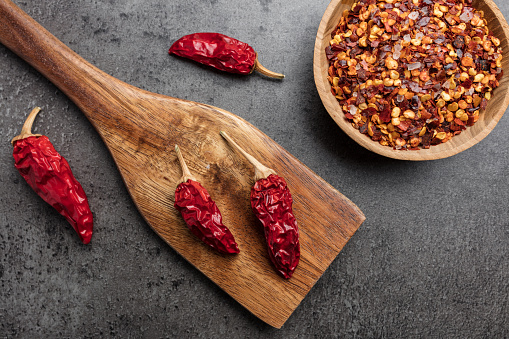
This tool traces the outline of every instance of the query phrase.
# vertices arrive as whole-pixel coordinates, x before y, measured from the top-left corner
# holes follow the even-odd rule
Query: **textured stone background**
[[[163,338],[168,337],[220,338],[224,337],[273,338],[315,337],[368,338],[424,337],[429,338],[499,338],[509,336],[509,185],[508,116],[503,117],[492,133],[475,147],[448,159],[418,163],[390,160],[368,152],[350,140],[328,116],[315,89],[312,68],[314,38],[328,0],[169,0],[79,0],[16,0],[18,5],[66,44],[105,72],[143,89],[217,106],[239,115],[262,130],[362,208],[368,218],[281,330],[276,330],[257,319],[164,244],[139,215],[104,144],[84,116],[59,90],[14,54],[0,45],[0,281],[0,338],[69,337]],[[88,194],[97,226],[91,245],[84,247],[66,221],[33,193],[14,168],[9,140],[17,134],[27,113],[36,105],[43,107],[34,131],[47,134],[68,161]],[[287,74],[285,81],[272,81],[260,76],[234,77],[167,55],[167,49],[176,38],[195,31],[218,31],[254,45],[264,66]],[[503,0],[494,1],[509,18],[509,4]]]

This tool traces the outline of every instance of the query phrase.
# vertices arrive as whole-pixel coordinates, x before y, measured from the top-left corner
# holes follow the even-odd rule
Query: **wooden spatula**
[[[9,0],[0,0],[0,42],[33,66],[57,86],[82,110],[101,136],[112,155],[134,202],[149,225],[176,251],[256,316],[274,327],[281,327],[364,220],[364,215],[355,205],[263,133],[242,119],[219,108],[147,92],[111,77],[85,61],[42,27]],[[269,261],[263,234],[250,209],[249,195],[253,176],[253,169],[246,160],[234,152],[218,133],[223,129],[247,151],[286,179],[294,199],[294,211],[300,228],[301,260],[292,278],[287,281],[276,274]],[[194,175],[208,190],[222,212],[224,222],[233,233],[241,250],[241,254],[230,256],[220,255],[202,243],[189,231],[173,206],[176,183],[182,173],[173,149],[177,143],[185,154],[187,163]]]

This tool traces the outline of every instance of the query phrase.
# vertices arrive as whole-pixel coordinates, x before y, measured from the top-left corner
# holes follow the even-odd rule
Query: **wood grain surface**
[[[259,130],[240,118],[219,108],[151,93],[134,87],[109,76],[85,61],[8,0],[0,0],[0,41],[42,73],[65,93],[83,112],[92,123],[110,151],[135,204],[147,222],[171,247],[256,316],[275,327],[281,327],[364,220],[364,215],[354,204]],[[253,169],[246,160],[233,150],[218,133],[223,129],[247,151],[286,179],[294,199],[294,211],[299,224],[301,243],[301,261],[292,278],[287,281],[276,274],[269,261],[262,230],[255,220],[250,208],[249,195],[253,180]],[[182,173],[173,147],[178,143],[192,173],[209,191],[223,213],[223,219],[234,235],[242,253],[226,257],[217,253],[196,239],[173,206],[175,186]]]
[[[337,26],[344,10],[350,9],[355,0],[332,0],[322,18],[315,42],[314,59],[314,74],[316,86],[322,101],[327,111],[343,131],[359,144],[367,149],[384,156],[397,159],[408,160],[431,160],[449,157],[470,148],[483,139],[491,132],[505,112],[509,104],[509,47],[508,43],[509,31],[509,26],[495,3],[491,0],[474,0],[472,7],[483,11],[489,28],[500,40],[503,53],[502,67],[505,73],[500,81],[500,86],[493,91],[493,95],[485,111],[481,113],[479,119],[474,126],[468,128],[459,135],[455,136],[448,142],[425,149],[413,151],[395,150],[391,147],[381,145],[376,141],[371,140],[368,136],[362,134],[347,121],[337,100],[331,92],[329,83],[327,79],[329,65],[324,51],[331,39],[331,33]]]

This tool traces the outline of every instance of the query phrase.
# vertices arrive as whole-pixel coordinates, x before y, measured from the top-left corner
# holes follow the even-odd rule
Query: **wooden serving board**
[[[149,225],[176,251],[257,317],[275,327],[281,327],[364,220],[364,215],[354,204],[259,130],[240,118],[219,108],[151,93],[129,85],[106,74],[85,61],[42,27],[9,0],[0,0],[0,42],[24,59],[60,88],[84,113],[99,133],[112,155],[134,202]],[[254,173],[252,167],[221,138],[219,130],[224,130],[250,153],[286,179],[294,199],[294,211],[299,224],[301,241],[301,261],[292,278],[287,281],[276,274],[269,261],[263,234],[250,209],[249,195]],[[190,233],[173,205],[175,186],[182,173],[173,147],[177,142],[182,150],[190,170],[207,189],[222,211],[224,221],[234,235],[242,253],[232,256],[220,255],[203,244]]]

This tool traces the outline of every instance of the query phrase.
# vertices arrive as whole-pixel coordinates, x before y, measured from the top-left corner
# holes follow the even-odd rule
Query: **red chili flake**
[[[407,120],[403,121],[402,120],[398,126],[397,126],[400,130],[405,131],[408,129],[411,124],[411,122]]]
[[[360,94],[360,92],[357,92],[356,105],[358,106],[366,102],[366,101],[363,95]]]
[[[429,132],[426,132],[422,137],[422,144],[424,149],[430,148],[432,136],[431,135]]]
[[[393,10],[389,10],[385,11],[387,12],[389,16],[387,17],[395,20],[397,20],[399,17],[398,13]]]
[[[443,34],[439,34],[437,37],[437,38],[434,39],[434,42],[437,44],[442,44],[446,39],[444,35]]]
[[[334,52],[330,46],[329,45],[326,49],[326,55],[328,59],[329,60],[333,59],[339,52],[335,51]]]
[[[367,109],[362,111],[361,114],[364,116],[369,118],[370,117],[377,113],[377,111],[376,109],[372,107],[368,107]]]
[[[441,81],[445,79],[447,74],[446,73],[442,68],[437,74],[436,77],[437,80]]]
[[[457,35],[454,40],[453,42],[453,46],[456,48],[463,48],[464,44],[464,37],[461,35]]]
[[[482,98],[480,108],[483,110],[485,110],[487,106],[488,102],[489,101],[485,98]]]
[[[475,117],[471,116],[469,116],[466,124],[468,126],[472,126],[474,125],[476,121]]]
[[[353,120],[354,118],[349,112],[345,112],[345,117],[350,120]]]
[[[465,122],[457,118],[455,118],[454,121],[457,125],[464,126],[465,124]]]
[[[365,69],[363,68],[359,68],[361,69],[357,70],[357,76],[360,80],[364,81],[367,80],[368,76],[368,75]]]
[[[422,118],[426,120],[431,118],[432,116],[433,115],[426,110],[422,110],[420,113]]]
[[[467,90],[471,88],[473,83],[471,79],[469,78],[467,78],[462,84],[463,87]]]
[[[383,109],[379,115],[380,120],[385,123],[387,123],[391,121],[391,120],[390,110],[387,104],[386,108]]]
[[[449,127],[451,131],[457,131],[461,130],[461,126],[458,125],[453,122],[454,123],[451,123],[450,127]]]
[[[504,70],[500,69],[500,73],[499,71],[496,77],[496,80],[499,81],[500,81],[503,75],[503,71]],[[498,69],[497,70],[498,72]]]
[[[392,31],[391,27],[386,21],[384,24],[385,28],[385,30],[389,33],[393,32]]]
[[[359,126],[359,129],[360,133],[365,134],[369,133],[368,132],[367,130],[368,126],[368,122],[366,121],[363,125]]]

